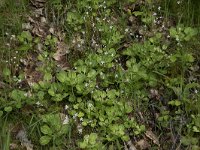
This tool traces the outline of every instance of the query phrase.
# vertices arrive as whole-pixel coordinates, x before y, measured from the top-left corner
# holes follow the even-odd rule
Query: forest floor
[[[1,0],[0,5],[0,149],[5,150],[63,150],[67,149],[72,150],[78,149],[95,150],[143,150],[147,149],[174,150],[180,150],[185,149],[200,150],[200,75],[199,70],[200,44],[199,40],[200,20],[200,2],[193,0],[182,1],[158,0],[126,0],[122,1],[114,0],[105,1],[101,0],[70,0],[66,1],[58,0],[19,0],[15,1],[9,0]]]

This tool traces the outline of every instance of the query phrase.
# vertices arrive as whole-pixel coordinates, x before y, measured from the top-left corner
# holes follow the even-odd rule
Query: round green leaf
[[[40,139],[40,144],[42,145],[46,145],[50,142],[51,138],[50,136],[42,136]]]
[[[10,106],[7,107],[6,108],[5,106],[4,111],[9,112],[13,111],[12,110],[12,107]]]
[[[41,131],[43,134],[52,135],[52,130],[48,127],[50,126],[45,125],[41,127]]]

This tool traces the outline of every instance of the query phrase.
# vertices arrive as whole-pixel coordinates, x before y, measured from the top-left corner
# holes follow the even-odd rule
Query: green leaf
[[[41,131],[43,134],[52,135],[53,132],[52,131],[49,127],[50,126],[44,125],[40,128],[41,130]]]
[[[12,110],[12,107],[10,106],[7,107],[6,108],[5,106],[4,111],[9,112],[13,111]]]
[[[78,115],[79,119],[80,118],[84,116],[84,113],[83,112],[79,112]]]
[[[29,40],[27,41],[32,41],[32,36],[30,32],[28,31],[24,31],[21,33],[21,37],[24,37],[22,38]]]
[[[175,106],[180,106],[181,104],[182,103],[178,100],[175,100]]]
[[[91,70],[88,74],[87,77],[90,78],[95,77],[97,73],[96,72],[95,70]]]
[[[4,68],[3,71],[3,75],[6,76],[10,76],[11,74],[11,73],[10,69],[6,68]]]
[[[52,79],[52,77],[51,73],[47,73],[49,72],[45,73],[44,78],[44,80],[48,81]]]
[[[128,113],[132,112],[133,109],[132,106],[131,106],[127,104],[124,106],[126,106],[125,109],[126,113]]]
[[[91,133],[89,137],[89,143],[93,145],[94,143],[95,145],[98,135],[95,133]]]
[[[79,144],[80,148],[85,149],[86,148],[88,144],[85,142],[80,142]]]
[[[142,11],[135,11],[132,13],[136,16],[140,16],[144,14]]]
[[[48,94],[52,96],[55,96],[55,93],[53,89],[52,88],[48,90]]]
[[[25,44],[21,46],[17,49],[20,51],[27,51],[31,49],[32,47],[32,45],[30,44]]]
[[[40,139],[40,144],[42,145],[46,145],[50,142],[51,138],[50,136],[42,136]]]
[[[0,111],[0,117],[3,116],[3,111]]]
[[[176,28],[172,27],[173,28],[170,28],[169,32],[170,30],[170,36],[175,37],[177,36],[177,33]]]
[[[68,76],[67,72],[63,71],[62,71],[58,73],[56,77],[57,77],[58,80],[62,83],[66,82],[67,78],[67,74]]]
[[[183,57],[186,62],[190,62],[190,63],[194,62],[194,56],[193,58],[192,54],[185,54],[184,57]]]

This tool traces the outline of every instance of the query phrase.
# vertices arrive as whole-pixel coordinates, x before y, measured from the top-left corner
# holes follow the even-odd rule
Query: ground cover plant
[[[58,0],[32,0],[28,1],[20,0],[15,2],[5,1],[0,2],[0,16],[9,16],[0,18],[1,24],[0,42],[1,40],[0,53],[1,61],[0,72],[0,149],[6,150],[11,149],[25,149],[60,150],[64,149],[109,150],[127,149],[131,150],[140,149],[200,149],[200,130],[199,57],[199,10],[193,8],[199,8],[198,1],[193,0],[179,1],[126,0],[122,1],[114,0],[70,0],[66,1]],[[9,17],[12,13],[17,16]]]

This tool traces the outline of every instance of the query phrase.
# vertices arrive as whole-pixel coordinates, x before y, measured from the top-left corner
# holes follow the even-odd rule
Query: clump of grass
[[[164,0],[159,3],[161,6],[163,10],[162,9],[164,16],[165,14],[165,18],[175,18],[173,19],[177,22],[175,23],[182,23],[187,26],[192,26],[199,27],[200,23],[200,15],[199,17],[200,11],[200,1],[198,0]]]
[[[9,150],[10,148],[10,137],[11,139],[10,134],[10,132],[8,126],[7,117],[8,117],[7,115],[2,118],[0,116],[0,149],[3,150]]]

